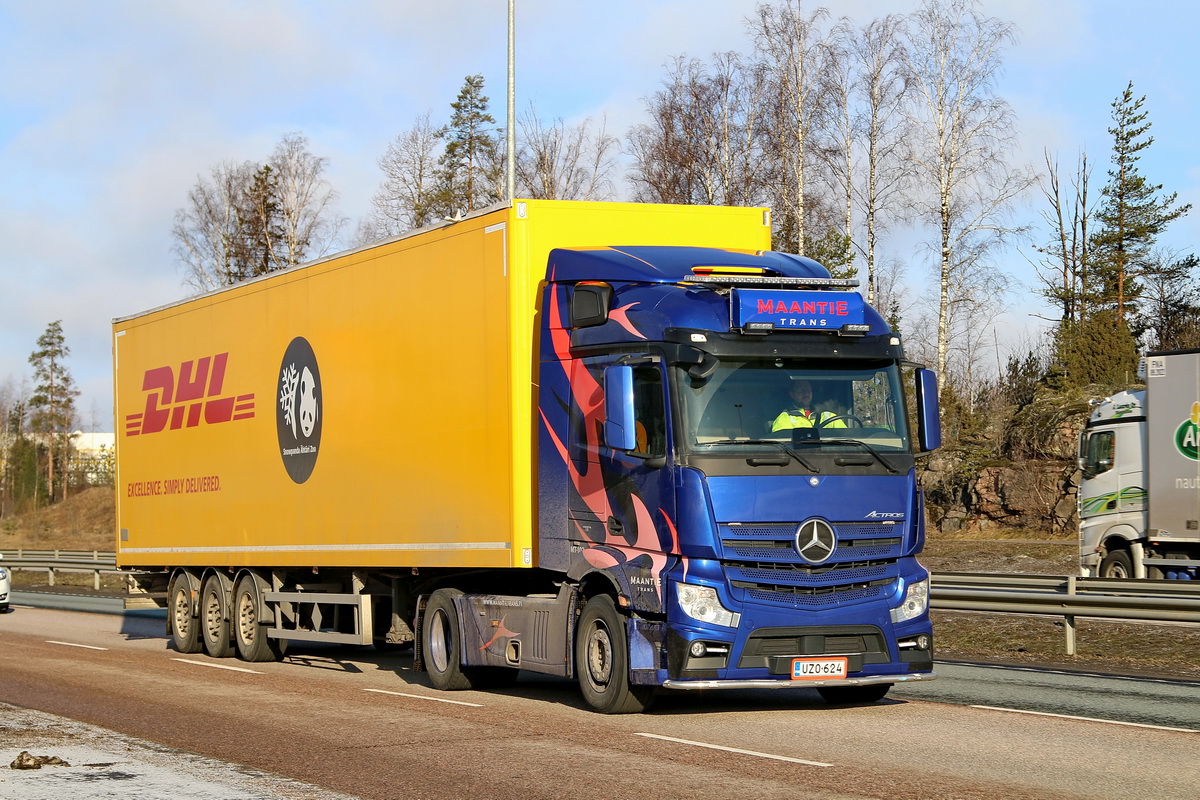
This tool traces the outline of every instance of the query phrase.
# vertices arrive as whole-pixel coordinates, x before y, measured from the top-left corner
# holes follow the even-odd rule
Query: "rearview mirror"
[[[604,432],[605,444],[614,449],[629,451],[636,449],[636,439],[633,382],[633,368],[627,365],[614,365],[604,369],[604,392],[605,414]]]
[[[918,445],[921,452],[929,452],[940,447],[942,441],[938,395],[937,376],[932,370],[921,368],[915,372],[916,388],[916,396],[918,407]]]

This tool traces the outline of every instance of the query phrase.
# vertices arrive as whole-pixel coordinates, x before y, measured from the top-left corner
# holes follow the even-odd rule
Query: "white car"
[[[9,573],[6,569],[0,566],[0,614],[9,610],[11,583]],[[3,555],[0,555],[0,559],[2,559]]]

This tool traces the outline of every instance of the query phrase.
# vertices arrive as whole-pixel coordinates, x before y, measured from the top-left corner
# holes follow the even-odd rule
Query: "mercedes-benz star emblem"
[[[828,560],[834,553],[837,541],[836,533],[828,523],[823,520],[813,518],[804,522],[798,527],[795,536],[795,545],[797,553],[806,561],[811,564],[821,564]]]

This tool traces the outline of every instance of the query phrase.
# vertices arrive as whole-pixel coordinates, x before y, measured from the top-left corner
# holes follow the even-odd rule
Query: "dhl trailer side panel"
[[[537,298],[551,248],[683,243],[765,250],[770,241],[765,210],[519,200],[508,206],[114,322],[114,355],[118,444],[118,560],[123,567],[526,567],[536,565],[533,503],[536,463],[534,397]]]

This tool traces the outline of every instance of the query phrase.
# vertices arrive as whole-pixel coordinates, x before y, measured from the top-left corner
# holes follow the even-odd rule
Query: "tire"
[[[475,682],[471,679],[479,675],[461,667],[461,642],[459,616],[454,600],[464,594],[459,589],[443,588],[435,591],[430,597],[425,609],[421,634],[422,640],[422,652],[431,684],[437,689],[451,691],[465,690],[475,688]]]
[[[248,572],[238,580],[233,595],[231,614],[234,641],[239,657],[246,662],[267,662],[280,660],[286,652],[286,640],[272,638],[267,635],[268,625],[264,620],[266,583],[261,577]]]
[[[179,573],[170,586],[168,611],[173,644],[177,651],[184,654],[193,654],[201,652],[203,648],[199,633],[200,621],[193,614],[192,583],[191,577],[184,573]]]
[[[1131,556],[1127,550],[1121,549],[1115,549],[1109,551],[1100,563],[1099,577],[1104,578],[1126,579],[1132,578],[1134,574]]]
[[[860,686],[842,686],[820,687],[818,691],[824,701],[830,704],[863,704],[877,702],[885,697],[893,684],[872,684]]]
[[[199,625],[204,650],[210,656],[216,658],[225,658],[234,654],[234,646],[231,634],[230,617],[230,599],[225,590],[225,582],[217,575],[210,575],[204,582],[201,591]]]
[[[587,602],[579,619],[575,643],[575,668],[581,690],[586,702],[597,711],[610,714],[638,713],[650,708],[654,695],[654,686],[632,686],[629,681],[629,665],[628,642],[624,619],[617,611],[612,596],[598,595]]]

